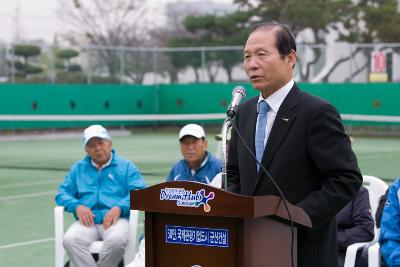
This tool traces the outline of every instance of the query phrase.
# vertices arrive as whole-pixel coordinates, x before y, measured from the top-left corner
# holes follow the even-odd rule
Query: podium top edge
[[[274,195],[256,196],[249,196],[241,195],[230,192],[198,182],[184,181],[175,181],[173,182],[165,182],[154,185],[144,189],[131,191],[131,209],[142,210],[148,212],[159,212],[181,214],[222,217],[243,218],[257,218],[267,216],[276,216],[288,222],[289,217],[280,197]],[[307,214],[299,207],[287,202],[292,219],[295,224],[311,227],[311,222]]]

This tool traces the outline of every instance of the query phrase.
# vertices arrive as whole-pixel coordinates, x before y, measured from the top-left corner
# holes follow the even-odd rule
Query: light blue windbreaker
[[[379,241],[381,253],[389,267],[400,267],[400,207],[399,203],[400,199],[400,178],[398,178],[390,187],[381,220],[380,237]]]
[[[129,161],[121,157],[113,150],[112,153],[113,155],[110,164],[99,171],[97,168],[92,165],[90,156],[86,156],[83,160],[79,161],[72,166],[64,181],[59,187],[59,191],[55,198],[57,204],[65,207],[65,210],[74,214],[75,218],[77,219],[75,211],[78,205],[82,204],[90,208],[95,216],[94,220],[95,224],[102,224],[104,216],[114,206],[120,207],[121,211],[121,217],[128,218],[130,211],[130,190],[141,189],[146,187],[144,180],[138,168]]]

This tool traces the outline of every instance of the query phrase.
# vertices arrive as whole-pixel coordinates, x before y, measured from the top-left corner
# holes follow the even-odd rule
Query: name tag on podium
[[[166,243],[186,245],[205,246],[216,247],[229,248],[229,231],[226,229],[200,228],[194,227],[186,227],[182,226],[166,225],[165,228],[165,239]]]

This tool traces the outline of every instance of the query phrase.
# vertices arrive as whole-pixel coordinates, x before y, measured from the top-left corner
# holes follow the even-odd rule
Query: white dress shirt
[[[267,113],[267,123],[265,128],[265,132],[264,147],[266,144],[268,139],[274,122],[278,111],[282,103],[290,91],[294,84],[294,80],[292,78],[288,83],[281,88],[265,99],[263,97],[261,93],[260,94],[257,104],[257,110],[258,108],[258,103],[261,101],[265,101],[269,104],[269,109]],[[257,117],[257,121],[256,130],[258,126],[258,119]]]

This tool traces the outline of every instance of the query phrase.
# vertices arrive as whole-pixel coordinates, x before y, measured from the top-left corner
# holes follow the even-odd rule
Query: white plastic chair
[[[55,228],[55,267],[64,267],[64,259],[65,251],[63,246],[64,230],[64,206],[57,206],[54,208]],[[126,265],[131,262],[134,258],[136,249],[136,243],[137,231],[139,212],[138,210],[130,210],[130,217],[129,222],[130,228],[128,243],[125,251],[124,258],[124,264]],[[89,249],[92,254],[97,254],[101,249],[103,245],[103,241],[96,241],[91,244]]]
[[[222,188],[222,173],[218,173],[208,185],[211,186],[218,188]]]
[[[355,243],[349,246],[346,251],[346,255],[344,265],[344,267],[353,267],[355,264],[356,256],[359,249],[365,246],[369,246],[368,257],[369,266],[377,267],[380,266],[380,262],[379,245],[377,242],[379,238],[379,229],[377,229],[375,223],[374,228],[374,238],[372,241],[368,242]],[[369,198],[371,209],[371,214],[375,221],[375,215],[379,204],[380,196],[384,195],[389,186],[382,180],[376,177],[367,175],[363,175],[363,184],[367,189],[369,194]],[[376,251],[376,246],[379,248]]]
[[[145,239],[142,239],[139,245],[138,252],[139,253],[136,253],[134,260],[124,267],[145,267]]]
[[[370,245],[370,246],[368,249],[368,266],[371,267],[379,267],[381,266],[381,262],[380,247],[378,242],[373,243],[375,244]]]

